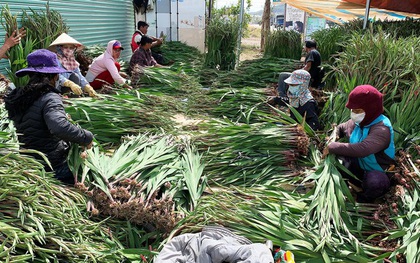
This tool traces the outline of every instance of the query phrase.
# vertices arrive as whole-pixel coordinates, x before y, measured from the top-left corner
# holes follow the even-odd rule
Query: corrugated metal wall
[[[49,0],[50,8],[60,12],[70,29],[69,34],[80,42],[85,45],[92,45],[96,44],[105,45],[111,40],[116,39],[120,40],[125,48],[122,54],[122,59],[129,60],[132,55],[130,45],[131,37],[135,29],[135,21],[132,0]],[[23,9],[29,11],[28,7],[37,10],[45,10],[47,0],[1,0],[1,7],[7,4],[13,14],[18,14],[18,19]],[[7,60],[4,59],[0,61],[0,71],[5,74],[4,68],[8,65]],[[3,45],[3,36],[6,35],[2,26],[0,29],[0,45]]]

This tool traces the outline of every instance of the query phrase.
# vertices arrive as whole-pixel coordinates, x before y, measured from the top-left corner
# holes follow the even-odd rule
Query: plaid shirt
[[[146,50],[141,47],[139,47],[133,54],[130,60],[130,71],[132,71],[135,67],[135,65],[138,65],[142,67],[151,66],[153,66],[157,64],[156,60],[152,57],[152,54],[150,49],[148,50]]]

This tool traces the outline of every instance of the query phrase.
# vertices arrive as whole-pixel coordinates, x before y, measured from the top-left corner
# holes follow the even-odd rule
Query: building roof
[[[356,19],[363,19],[365,15],[365,7],[366,6],[340,0],[283,0],[283,2],[312,14],[316,16],[325,18],[336,23],[341,24]],[[373,18],[376,20],[403,20],[408,17],[418,19],[420,19],[420,14],[402,12],[370,7],[369,18]]]

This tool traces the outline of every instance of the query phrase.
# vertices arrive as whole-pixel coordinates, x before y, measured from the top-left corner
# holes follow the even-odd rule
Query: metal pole
[[[241,0],[241,4],[240,9],[239,30],[237,42],[237,46],[236,57],[235,69],[238,67],[239,63],[240,56],[241,50],[241,44],[242,32],[242,28],[244,12],[244,0]]]
[[[208,11],[208,21],[210,21],[211,17],[212,13],[211,15],[213,5],[213,1],[211,0],[209,0]]]
[[[366,0],[365,16],[364,17],[363,29],[366,29],[368,19],[369,19],[370,4],[371,0]]]

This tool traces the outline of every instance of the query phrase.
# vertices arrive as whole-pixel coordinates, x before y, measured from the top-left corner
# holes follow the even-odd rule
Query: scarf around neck
[[[65,51],[63,50],[61,45],[58,45],[57,48],[57,56],[59,61],[64,68],[70,71],[73,71],[79,67],[79,63],[76,60],[74,54],[74,50],[72,50],[66,49]]]

